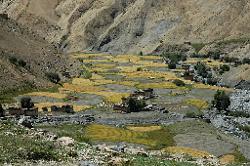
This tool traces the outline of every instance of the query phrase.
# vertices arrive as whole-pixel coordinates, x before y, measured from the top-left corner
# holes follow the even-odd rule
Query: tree
[[[24,108],[33,108],[34,107],[34,103],[33,103],[31,98],[29,97],[25,97],[21,98],[21,107]]]
[[[214,98],[214,100],[212,102],[213,106],[219,110],[219,111],[226,110],[227,110],[231,103],[230,101],[230,97],[224,92],[226,91],[222,91],[218,90],[215,95]]]
[[[168,66],[169,69],[176,69],[176,64],[171,62]]]
[[[3,117],[4,115],[4,110],[1,104],[0,105],[0,117]]]
[[[172,82],[177,86],[185,86],[186,84],[185,85],[184,81],[177,79]]]
[[[61,80],[58,74],[56,73],[46,73],[47,78],[52,82],[56,84],[58,84],[60,81]]]
[[[141,100],[137,100],[137,99],[130,97],[132,98],[129,98],[127,105],[128,103],[128,111],[131,112],[138,112],[142,111],[142,110],[146,105],[145,101]]]
[[[220,67],[220,68],[223,72],[228,71],[230,71],[230,66],[225,64]]]
[[[201,77],[206,78],[208,76],[208,72],[207,71],[209,70],[206,65],[207,64],[205,64],[201,62],[197,62],[196,66],[195,64],[195,68],[197,71],[198,75],[203,76]]]

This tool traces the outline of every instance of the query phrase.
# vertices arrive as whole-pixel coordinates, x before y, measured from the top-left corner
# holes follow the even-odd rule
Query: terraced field
[[[188,85],[185,87],[177,87],[172,81],[176,79],[183,79],[177,77],[182,70],[183,69],[177,69],[173,71],[169,70],[166,65],[159,56],[118,55],[116,56],[100,54],[84,54],[78,53],[71,56],[82,63],[82,67],[81,71],[82,75],[78,78],[74,78],[70,83],[64,83],[58,90],[58,92],[37,92],[26,94],[24,96],[31,96],[36,105],[41,112],[41,107],[49,107],[53,105],[60,106],[64,104],[72,104],[77,112],[84,111],[91,108],[95,108],[96,106],[105,104],[109,105],[121,102],[122,97],[127,97],[130,93],[137,89],[153,88],[159,92],[160,98],[151,102],[155,103],[159,103],[166,107],[170,107],[173,103],[178,106],[198,110],[207,108],[212,95],[216,90],[221,89],[231,91],[228,89],[201,84],[197,84],[187,80],[182,80]],[[187,61],[194,64],[198,60],[194,58]],[[218,62],[207,62],[215,66]],[[206,91],[209,91],[210,96],[207,96]],[[202,97],[197,100],[197,95]],[[79,100],[72,100],[72,98],[76,98]],[[184,98],[191,98],[186,101]]]
[[[216,132],[208,126],[195,122],[191,125],[183,123],[178,127],[163,127],[157,124],[161,122],[168,123],[178,122],[180,117],[184,116],[191,112],[195,114],[200,114],[204,110],[208,108],[214,95],[217,90],[234,91],[231,89],[207,85],[185,80],[179,76],[183,69],[169,70],[167,66],[160,57],[156,56],[120,55],[116,56],[99,54],[82,54],[78,53],[71,56],[82,63],[81,74],[78,78],[73,78],[71,82],[64,83],[59,87],[57,92],[36,92],[25,94],[25,96],[30,96],[43,115],[41,108],[56,105],[60,106],[64,104],[69,104],[73,105],[78,114],[94,114],[96,119],[96,124],[87,125],[81,129],[82,133],[77,132],[78,138],[79,134],[85,140],[89,140],[96,143],[101,142],[110,142],[114,143],[125,142],[133,144],[139,144],[151,149],[160,149],[167,153],[177,153],[186,154],[195,157],[206,157],[210,155],[221,156],[223,162],[231,161],[235,159],[233,155],[236,147],[232,144],[220,139]],[[165,114],[158,112],[147,112],[127,114],[123,114],[113,111],[112,104],[120,103],[122,98],[128,96],[137,89],[144,89],[146,88],[153,88],[158,97],[147,101],[148,104],[156,104],[166,108],[171,114]],[[206,142],[220,144],[224,144],[229,147],[217,153],[219,146],[205,146]],[[185,86],[177,86],[172,80],[179,79],[185,82]],[[203,60],[212,66],[217,65],[217,62]],[[121,124],[127,124],[122,127],[113,127],[108,124],[118,125]],[[193,63],[197,62],[197,59],[188,59],[188,62]],[[142,126],[136,126],[132,124],[139,124],[142,122],[147,122]],[[71,130],[69,135],[75,135]],[[194,138],[194,142],[187,142]],[[183,131],[186,127],[189,132]],[[198,140],[198,143],[193,143]],[[191,128],[190,131],[187,127]]]

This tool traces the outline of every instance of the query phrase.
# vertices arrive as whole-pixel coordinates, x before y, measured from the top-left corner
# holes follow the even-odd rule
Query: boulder
[[[73,138],[67,137],[60,137],[62,138],[58,138],[55,143],[55,146],[57,147],[61,147],[64,146],[62,147],[69,146],[73,146],[75,142]]]

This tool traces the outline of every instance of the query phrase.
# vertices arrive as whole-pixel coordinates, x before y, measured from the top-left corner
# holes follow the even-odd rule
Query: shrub
[[[226,57],[225,56],[224,61],[228,63],[238,62],[239,60],[239,58],[231,57]]]
[[[137,70],[138,71],[143,71],[143,68],[142,67],[138,67]]]
[[[186,61],[187,60],[186,56],[180,53],[166,53],[162,55],[160,55],[169,59],[171,63],[175,63],[176,64],[180,61]]]
[[[176,64],[171,62],[168,66],[169,69],[176,69]]]
[[[177,85],[175,86],[185,86],[186,84],[185,85],[184,81],[177,79],[172,82],[175,84]]]
[[[58,84],[60,81],[61,80],[58,74],[56,73],[46,73],[47,78],[52,82],[56,84]]]
[[[138,112],[142,111],[142,110],[146,105],[146,104],[144,100],[138,100],[134,98],[129,98],[128,103],[128,111],[131,112]]]
[[[189,118],[199,118],[203,116],[203,113],[200,111],[188,111],[185,116]]]
[[[21,98],[21,107],[24,108],[30,108],[34,107],[34,103],[33,103],[31,98],[29,97],[25,97]]]
[[[16,60],[18,59],[14,57],[10,57],[9,60],[11,63],[16,65],[18,60]]]
[[[86,69],[84,69],[80,71],[81,78],[82,77],[86,79],[90,79],[92,77],[92,73],[88,70]]]
[[[218,51],[214,51],[216,52],[209,52],[208,55],[209,57],[214,59],[215,60],[221,59],[220,58],[220,54],[222,54]]]
[[[227,110],[230,105],[231,101],[230,103],[230,99],[228,95],[223,91],[218,90],[215,95],[214,98],[214,100],[212,102],[213,106],[219,110],[219,111],[226,110]]]
[[[196,69],[194,70],[197,70],[198,75],[199,75],[205,78],[208,76],[208,72],[207,71],[209,70],[206,65],[206,64],[201,62],[197,62],[197,63],[194,68]]]
[[[0,105],[0,117],[3,117],[4,115],[4,110],[1,104]]]
[[[230,66],[225,64],[220,67],[223,71],[230,71]]]
[[[19,60],[18,63],[19,66],[24,67],[25,67],[27,63],[23,60]]]
[[[250,58],[244,58],[242,62],[244,64],[250,64]]]
[[[144,55],[142,51],[140,51],[139,54],[141,56],[143,56]]]

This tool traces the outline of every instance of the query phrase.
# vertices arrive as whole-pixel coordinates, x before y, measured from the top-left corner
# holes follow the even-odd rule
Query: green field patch
[[[85,133],[89,140],[96,142],[124,142],[138,144],[145,145],[151,148],[156,149],[160,149],[164,147],[170,146],[174,144],[173,138],[170,132],[165,128],[159,130],[155,130],[146,132],[142,132],[134,131],[122,128],[118,128],[110,126],[93,124],[86,127]]]

